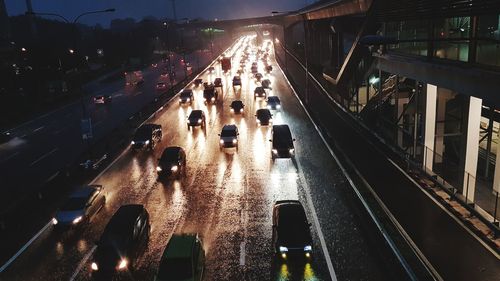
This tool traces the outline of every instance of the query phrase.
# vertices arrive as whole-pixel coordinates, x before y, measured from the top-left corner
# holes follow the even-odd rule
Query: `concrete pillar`
[[[452,91],[444,88],[438,88],[437,91],[438,95],[437,96],[438,101],[437,104],[436,123],[435,144],[435,156],[439,155],[439,157],[435,157],[434,163],[440,163],[443,161],[442,157],[445,149],[444,144],[445,123],[446,119],[446,104],[449,100],[453,98],[454,94]]]
[[[474,198],[476,179],[476,175],[478,158],[479,148],[480,126],[482,106],[482,100],[471,96],[469,102],[467,126],[466,127],[466,142],[464,170],[464,179],[462,192],[463,196],[467,198],[468,202],[474,202]]]
[[[400,116],[404,113],[405,104],[406,106],[409,102],[408,94],[406,93],[399,93],[398,92],[399,96],[396,100],[397,102],[397,114],[398,122],[397,139],[397,143],[399,147],[403,148],[403,139],[404,135],[403,133],[402,126],[404,123],[404,117]]]
[[[425,104],[425,122],[424,145],[424,156],[423,167],[426,172],[432,172],[433,167],[435,138],[436,118],[437,91],[437,86],[431,84],[427,84]]]

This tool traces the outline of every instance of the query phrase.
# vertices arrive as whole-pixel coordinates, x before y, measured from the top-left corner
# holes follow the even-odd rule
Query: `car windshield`
[[[191,260],[188,258],[173,258],[171,259],[167,259],[162,262],[159,267],[158,275],[158,279],[165,280],[172,280],[170,281],[179,280],[185,280],[191,278],[193,275]]]
[[[236,131],[233,129],[223,129],[221,133],[221,137],[232,137],[236,135]]]
[[[164,151],[161,157],[162,162],[163,161],[170,162],[177,161],[178,157],[178,150],[172,149],[168,149]]]
[[[259,119],[270,118],[270,112],[266,110],[258,110],[257,112],[257,116]]]
[[[61,209],[61,211],[71,211],[80,210],[84,208],[87,201],[87,199],[85,198],[80,198],[76,197],[74,198],[69,198],[67,202],[65,203]]]
[[[202,116],[201,112],[199,111],[192,111],[189,117],[190,119],[197,118],[201,118]]]
[[[233,107],[239,108],[243,107],[243,105],[242,101],[233,101],[231,105]]]
[[[151,134],[151,129],[146,127],[140,127],[137,131],[135,135],[134,139],[138,140],[142,140],[146,139],[150,137],[152,133]]]
[[[271,103],[278,103],[279,101],[280,100],[276,97],[273,96],[269,97],[268,98],[268,102]]]

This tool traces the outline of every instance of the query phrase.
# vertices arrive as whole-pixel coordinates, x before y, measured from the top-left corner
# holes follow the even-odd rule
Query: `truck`
[[[140,84],[144,82],[142,71],[138,70],[139,71],[133,71],[125,72],[126,85],[136,85]]]
[[[221,60],[221,64],[223,72],[227,72],[230,71],[231,67],[231,58],[227,57],[223,57]]]

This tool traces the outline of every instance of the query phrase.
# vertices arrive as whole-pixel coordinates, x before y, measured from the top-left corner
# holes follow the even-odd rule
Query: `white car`
[[[103,193],[103,189],[102,185],[91,185],[82,187],[72,193],[68,199],[58,211],[53,219],[53,222],[56,227],[68,227],[80,225],[87,222],[100,210],[104,207],[106,199]]]

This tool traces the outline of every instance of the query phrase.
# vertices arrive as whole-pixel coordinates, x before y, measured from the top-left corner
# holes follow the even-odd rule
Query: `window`
[[[476,55],[476,61],[481,64],[486,64],[491,65],[500,66],[500,15],[485,15],[478,18],[478,23],[477,38],[478,36]]]
[[[434,39],[441,39],[434,42],[434,56],[438,58],[463,61],[468,61],[469,44],[470,22],[470,17],[455,17],[457,18],[440,19],[435,21],[434,32]]]

